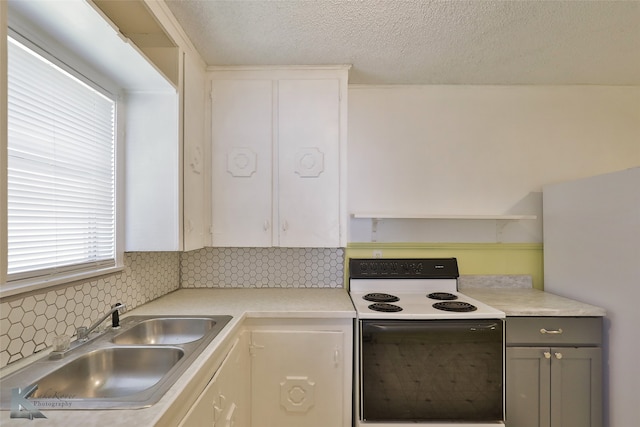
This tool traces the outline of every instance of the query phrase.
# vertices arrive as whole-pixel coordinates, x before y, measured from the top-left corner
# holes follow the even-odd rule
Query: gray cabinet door
[[[557,347],[551,349],[551,427],[602,427],[602,350],[598,347],[591,348],[587,347],[577,348]]]
[[[506,426],[511,427],[551,427],[550,415],[551,411],[551,376],[550,349],[546,347],[508,347],[506,351],[506,385],[505,389],[506,411]]]
[[[600,347],[507,347],[506,352],[506,423],[508,427],[602,427],[602,351]]]

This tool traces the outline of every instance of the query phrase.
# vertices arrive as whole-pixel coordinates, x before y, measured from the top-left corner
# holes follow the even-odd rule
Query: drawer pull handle
[[[548,330],[548,329],[543,328],[539,330],[541,334],[562,334],[563,332],[564,331],[560,328],[552,330]]]

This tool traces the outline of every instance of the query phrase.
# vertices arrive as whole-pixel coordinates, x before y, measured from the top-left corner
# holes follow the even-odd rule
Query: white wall
[[[499,214],[540,214],[542,185],[609,172],[640,165],[640,87],[557,86],[351,86],[349,90],[348,187],[348,212],[403,212],[408,213],[490,215]],[[473,222],[460,227],[461,221],[424,227],[415,220],[395,221],[386,220],[378,232],[379,241],[423,240],[430,241],[500,241],[539,242],[541,237],[541,220],[502,224]],[[351,220],[349,241],[370,241],[370,223],[365,220]]]
[[[606,308],[604,357],[605,365],[605,426],[622,427],[637,425],[640,418],[640,409],[638,395],[640,388],[640,372],[637,367],[640,350],[638,327],[640,319],[637,303],[640,299],[640,289],[638,282],[640,274],[640,177],[640,167],[618,172],[551,185],[544,188],[544,274],[545,290]]]

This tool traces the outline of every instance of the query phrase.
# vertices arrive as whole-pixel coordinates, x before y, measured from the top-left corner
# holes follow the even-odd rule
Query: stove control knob
[[[552,358],[551,357],[551,353],[549,352],[544,351],[546,352],[543,353],[545,358],[548,359]]]

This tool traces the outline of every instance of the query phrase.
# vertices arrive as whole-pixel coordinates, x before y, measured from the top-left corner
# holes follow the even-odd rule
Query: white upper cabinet
[[[126,106],[125,168],[125,251],[171,251],[181,249],[179,224],[181,220],[180,203],[180,182],[181,184],[179,157],[180,144],[178,115],[180,110],[176,93],[143,93],[127,93]]]
[[[183,59],[183,110],[182,114],[183,122],[183,151],[184,155],[183,188],[183,222],[183,234],[184,250],[188,251],[205,247],[205,217],[206,206],[205,197],[205,154],[206,150],[205,141],[205,105],[207,81],[205,69],[201,64],[199,58],[185,53]]]
[[[320,69],[216,69],[211,72],[212,82],[212,246],[264,247],[275,246],[290,247],[340,247],[346,244],[345,170],[346,166],[346,105],[347,67],[328,67]]]
[[[206,150],[205,99],[207,83],[205,65],[164,2],[145,0],[133,0],[118,2],[97,0],[92,3],[121,35],[122,39],[136,48],[139,52],[169,84],[169,90],[155,91],[143,90],[126,92],[125,172],[125,251],[167,251],[190,250],[205,247],[205,181],[204,154]]]
[[[272,82],[268,80],[214,80],[212,87],[212,240],[213,246],[263,247],[272,245],[271,231],[272,221],[271,213],[272,199],[272,147],[273,119]]]
[[[278,246],[293,247],[307,246],[314,247],[339,246],[341,229],[340,210],[340,83],[337,79],[315,80],[279,80],[278,85],[278,187],[277,196],[279,211],[279,233],[274,233],[274,241]]]

